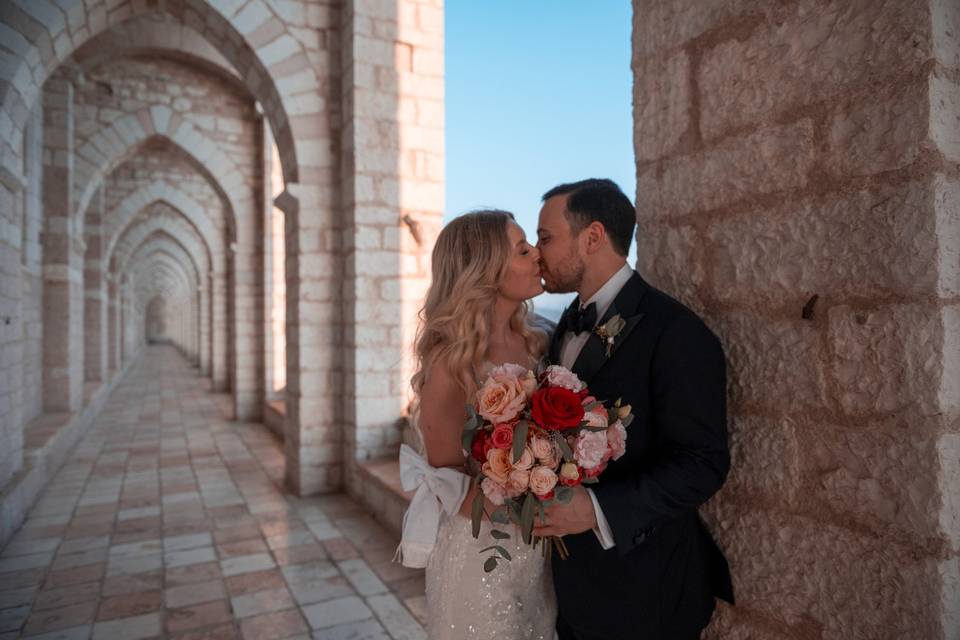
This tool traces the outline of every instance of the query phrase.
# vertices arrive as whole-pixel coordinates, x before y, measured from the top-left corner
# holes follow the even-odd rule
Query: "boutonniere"
[[[596,326],[594,332],[606,343],[606,356],[609,357],[612,355],[612,349],[615,343],[615,339],[625,327],[626,323],[619,314],[614,314],[606,323]]]

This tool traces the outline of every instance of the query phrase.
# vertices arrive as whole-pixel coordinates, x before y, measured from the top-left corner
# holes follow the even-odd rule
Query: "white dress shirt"
[[[597,321],[599,321],[607,311],[623,287],[635,272],[626,262],[621,268],[610,277],[592,297],[585,302],[581,301],[580,307],[584,308],[592,303],[596,304]],[[562,339],[560,357],[560,364],[564,367],[571,370],[584,345],[591,335],[591,331],[583,331],[579,335],[567,330]],[[614,547],[615,543],[612,532],[593,491],[587,487],[587,492],[591,498],[598,526],[593,530],[604,550]]]

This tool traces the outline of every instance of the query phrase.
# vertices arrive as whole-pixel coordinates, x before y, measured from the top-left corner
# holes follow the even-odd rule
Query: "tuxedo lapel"
[[[618,314],[626,323],[620,333],[615,338],[608,357],[607,346],[602,338],[593,330],[585,343],[572,368],[579,378],[589,384],[590,379],[606,364],[643,318],[643,313],[638,310],[640,301],[647,289],[647,285],[639,275],[634,273],[621,290],[596,326],[601,326]]]
[[[561,349],[566,331],[568,317],[572,309],[579,309],[579,296],[564,311],[550,340],[548,352],[548,359],[550,364],[560,364]]]

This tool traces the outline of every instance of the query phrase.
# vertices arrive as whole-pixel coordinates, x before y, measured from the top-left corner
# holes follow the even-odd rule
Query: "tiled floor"
[[[99,419],[31,511],[23,527],[0,554],[0,640],[22,637],[50,639],[225,638],[404,639],[423,638],[424,574],[390,562],[398,541],[343,495],[298,499],[282,491],[283,448],[262,426],[231,423],[223,418],[226,397],[208,393],[206,384],[170,347],[150,347],[112,397]]]

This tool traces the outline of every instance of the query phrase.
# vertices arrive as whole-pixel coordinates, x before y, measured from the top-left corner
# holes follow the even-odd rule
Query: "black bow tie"
[[[597,319],[597,312],[596,303],[589,303],[586,307],[582,307],[576,310],[572,309],[568,310],[566,324],[567,330],[579,334],[585,331],[591,331],[596,323]]]

